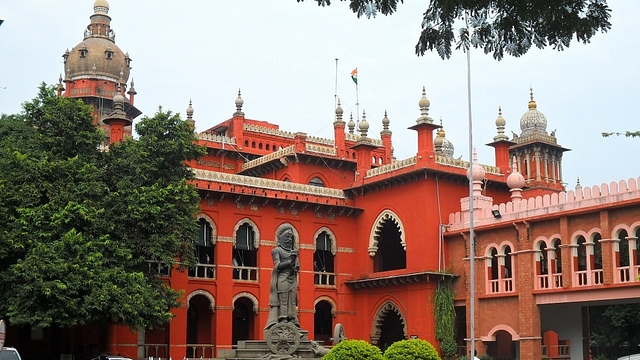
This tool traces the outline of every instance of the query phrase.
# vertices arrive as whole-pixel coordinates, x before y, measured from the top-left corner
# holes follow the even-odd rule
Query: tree
[[[638,330],[640,327],[640,304],[626,304],[599,306],[589,307],[589,324],[591,336],[591,345],[594,349],[596,355],[605,355],[610,358],[614,358],[638,352],[638,344],[640,344],[640,334]]]
[[[626,137],[640,137],[640,131],[625,131],[624,133],[618,132],[602,132],[602,137],[619,136],[623,135]]]
[[[52,89],[42,84],[35,100],[23,104],[23,114],[4,116],[0,119],[0,208],[0,314],[14,324],[68,327],[92,322],[121,324],[134,328],[165,323],[172,317],[170,309],[179,305],[180,293],[166,285],[149,271],[147,260],[157,260],[169,266],[192,263],[199,197],[188,181],[192,176],[185,162],[196,158],[203,152],[195,143],[192,131],[178,116],[161,110],[152,118],[145,117],[137,125],[139,140],[129,139],[111,146],[108,152],[98,151],[105,136],[93,122],[92,109],[80,101],[56,96]]]
[[[560,51],[569,46],[573,38],[580,42],[589,43],[591,38],[599,31],[606,32],[611,28],[610,17],[610,9],[605,0],[431,0],[423,15],[422,30],[415,48],[416,54],[422,56],[428,51],[436,51],[441,58],[450,58],[453,48],[468,50],[471,46],[483,49],[486,54],[491,53],[495,59],[500,60],[504,57],[504,53],[517,57],[524,55],[533,45],[541,49],[549,46]],[[405,0],[348,0],[352,11],[358,16],[375,17],[378,12],[384,15],[391,15],[396,12],[398,4]],[[331,5],[331,0],[314,0],[321,6]],[[462,25],[465,20],[467,25]]]

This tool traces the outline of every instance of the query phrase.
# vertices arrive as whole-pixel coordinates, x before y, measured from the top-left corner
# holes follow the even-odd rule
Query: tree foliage
[[[344,340],[330,350],[330,352],[321,359],[326,360],[385,360],[379,348],[372,345],[363,340]]]
[[[604,137],[619,136],[623,135],[626,137],[640,137],[640,131],[625,131],[624,133],[620,132],[602,132],[602,136]]]
[[[433,345],[425,340],[419,339],[410,339],[408,340],[402,340],[394,343],[385,350],[384,357],[388,360],[441,360],[441,359]]]
[[[454,48],[467,50],[471,47],[480,48],[487,54],[491,53],[495,59],[501,60],[505,54],[517,57],[523,55],[533,46],[541,49],[549,46],[560,51],[569,46],[573,39],[583,43],[589,43],[591,38],[599,31],[606,32],[611,28],[610,17],[610,9],[605,0],[430,0],[423,14],[422,30],[415,48],[416,54],[422,56],[428,51],[436,51],[441,58],[449,58]],[[350,2],[349,8],[358,16],[374,17],[379,13],[386,15],[392,15],[404,0],[339,0]],[[331,5],[331,0],[314,0],[321,6]]]
[[[153,117],[145,117],[137,125],[139,140],[128,139],[103,152],[98,149],[105,136],[93,122],[92,109],[80,101],[57,96],[43,84],[35,100],[22,104],[25,112],[0,118],[0,203],[0,314],[14,324],[30,324],[44,327],[54,325],[65,327],[92,322],[112,322],[133,327],[155,325],[167,322],[171,317],[171,308],[179,305],[180,294],[149,273],[147,260],[156,260],[172,266],[178,262],[188,264],[193,260],[192,242],[197,226],[194,216],[198,210],[199,196],[187,181],[192,175],[184,163],[199,156],[202,150],[195,145],[192,130],[178,116],[161,110]]]
[[[455,318],[454,295],[451,278],[446,278],[439,283],[434,297],[435,313],[435,332],[436,338],[440,343],[440,347],[445,357],[454,356],[457,352],[457,345],[455,341]]]
[[[637,353],[638,347],[640,343],[640,313],[640,304],[626,304],[612,305],[589,307],[589,322],[591,342],[591,346],[594,351],[594,355],[602,355],[612,358],[616,358],[625,355]]]

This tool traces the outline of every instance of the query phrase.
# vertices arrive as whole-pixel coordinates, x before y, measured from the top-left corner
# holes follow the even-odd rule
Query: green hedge
[[[322,358],[324,360],[385,360],[380,350],[380,349],[362,340],[344,340],[334,347],[333,347],[329,353]]]
[[[409,340],[404,340],[393,343],[384,353],[384,357],[388,360],[441,360],[441,359],[433,345],[425,340],[417,339],[411,339]]]

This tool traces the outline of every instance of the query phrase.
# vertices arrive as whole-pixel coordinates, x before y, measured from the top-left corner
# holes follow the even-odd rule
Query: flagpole
[[[360,120],[359,115],[359,106],[358,87],[358,82],[357,78],[358,72],[356,67],[351,73],[352,80],[353,80],[356,86],[356,103],[357,121],[358,125]]]
[[[337,108],[337,87],[338,69],[338,58],[335,58],[335,81],[334,100],[334,109]]]

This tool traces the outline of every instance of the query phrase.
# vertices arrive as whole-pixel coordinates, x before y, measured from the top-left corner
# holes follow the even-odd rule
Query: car
[[[93,357],[89,360],[133,360],[130,358],[119,355],[111,355],[103,353],[98,356]],[[4,360],[5,359],[0,359],[0,360]]]
[[[636,354],[635,354],[619,357],[618,360],[640,360],[640,353]]]
[[[0,351],[0,360],[21,360],[21,358],[18,352],[15,348],[9,347],[3,347]]]

